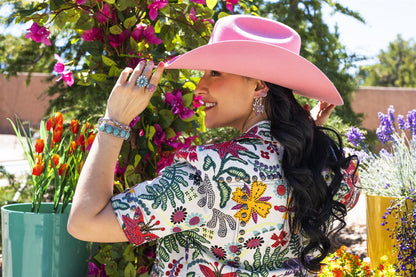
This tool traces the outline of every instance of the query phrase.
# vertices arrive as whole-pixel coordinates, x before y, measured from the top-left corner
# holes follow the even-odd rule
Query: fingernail
[[[160,62],[158,65],[158,67],[164,67],[165,66],[164,62]]]

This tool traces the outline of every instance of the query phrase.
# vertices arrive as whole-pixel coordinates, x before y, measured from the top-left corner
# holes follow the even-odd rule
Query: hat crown
[[[236,15],[224,17],[218,20],[212,32],[210,40],[208,44],[230,41],[253,41],[255,42],[269,44],[283,48],[299,55],[301,42],[300,37],[297,32],[285,24],[268,19],[260,17],[245,15]]]

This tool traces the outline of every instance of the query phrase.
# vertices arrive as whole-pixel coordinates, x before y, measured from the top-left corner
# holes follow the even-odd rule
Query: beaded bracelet
[[[127,140],[130,136],[131,127],[130,129],[130,127],[112,119],[106,118],[100,118],[98,121],[98,131],[104,132],[111,135]]]

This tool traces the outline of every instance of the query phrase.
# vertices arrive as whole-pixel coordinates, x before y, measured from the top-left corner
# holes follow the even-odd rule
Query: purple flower
[[[189,118],[195,113],[190,109],[185,107],[183,104],[182,92],[181,91],[176,89],[171,93],[166,93],[165,96],[165,103],[166,103],[172,106],[172,113],[174,114],[178,114],[179,116],[182,120],[188,118]]]
[[[156,130],[155,134],[153,138],[154,139],[154,143],[158,146],[161,146],[162,142],[164,142],[165,138],[165,133],[159,124],[155,123],[154,126],[155,130]]]
[[[81,5],[84,4],[85,4],[86,0],[76,0],[77,4]]]
[[[69,70],[65,70],[65,64],[63,60],[59,55],[55,54],[54,56],[57,61],[57,62],[54,66],[54,71],[59,74],[61,74],[61,76],[56,80],[57,82],[61,80],[62,79],[66,82],[68,86],[72,86],[74,84],[74,80],[72,72]]]
[[[203,105],[204,103],[202,99],[203,99],[203,96],[201,95],[195,97],[195,96],[194,94],[193,103],[193,108],[195,109]]]
[[[140,119],[140,116],[137,116],[130,122],[129,127],[132,128],[135,126]]]
[[[394,107],[392,105],[388,108],[388,112],[389,120],[390,121],[392,125],[394,125],[395,119],[394,113],[395,111]]]
[[[81,38],[85,41],[100,41],[104,38],[103,37],[102,29],[97,27],[93,27],[92,29],[84,31],[84,32],[81,36]]]
[[[155,31],[153,26],[148,26],[143,32],[144,37],[145,37],[148,42],[148,43],[155,44],[161,44],[163,41],[155,35]]]
[[[99,267],[92,262],[89,262],[88,267],[89,273],[88,271],[88,276],[94,276],[105,277],[107,276],[105,272],[105,264],[103,264]]]
[[[393,125],[391,121],[390,120],[389,116],[382,114],[384,113],[379,112],[378,115],[380,123],[380,126],[377,128],[376,133],[380,142],[383,144],[384,144],[393,139],[392,135],[393,133]]]
[[[397,120],[399,127],[399,129],[404,130],[406,129],[406,123],[403,115],[398,115],[398,120]]]
[[[158,14],[158,10],[161,9],[167,5],[168,1],[166,0],[155,0],[151,3],[153,4],[148,5],[149,12],[149,16],[152,21],[156,19]]]
[[[361,141],[365,140],[365,138],[364,136],[359,129],[355,127],[351,127],[351,128],[346,134],[350,142],[355,146],[359,146]]]
[[[416,109],[412,109],[414,110],[408,112],[407,117],[407,130],[408,128],[411,132],[413,138],[415,138],[416,136]]]
[[[197,16],[196,15],[194,7],[191,7],[190,14],[189,12],[189,17],[193,22],[194,20],[194,22],[198,20]]]

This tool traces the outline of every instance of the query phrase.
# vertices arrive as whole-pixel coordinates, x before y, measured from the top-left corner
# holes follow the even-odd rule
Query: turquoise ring
[[[143,75],[141,75],[141,77],[140,75],[136,81],[136,85],[139,87],[145,87],[148,83],[148,82],[147,78]]]

